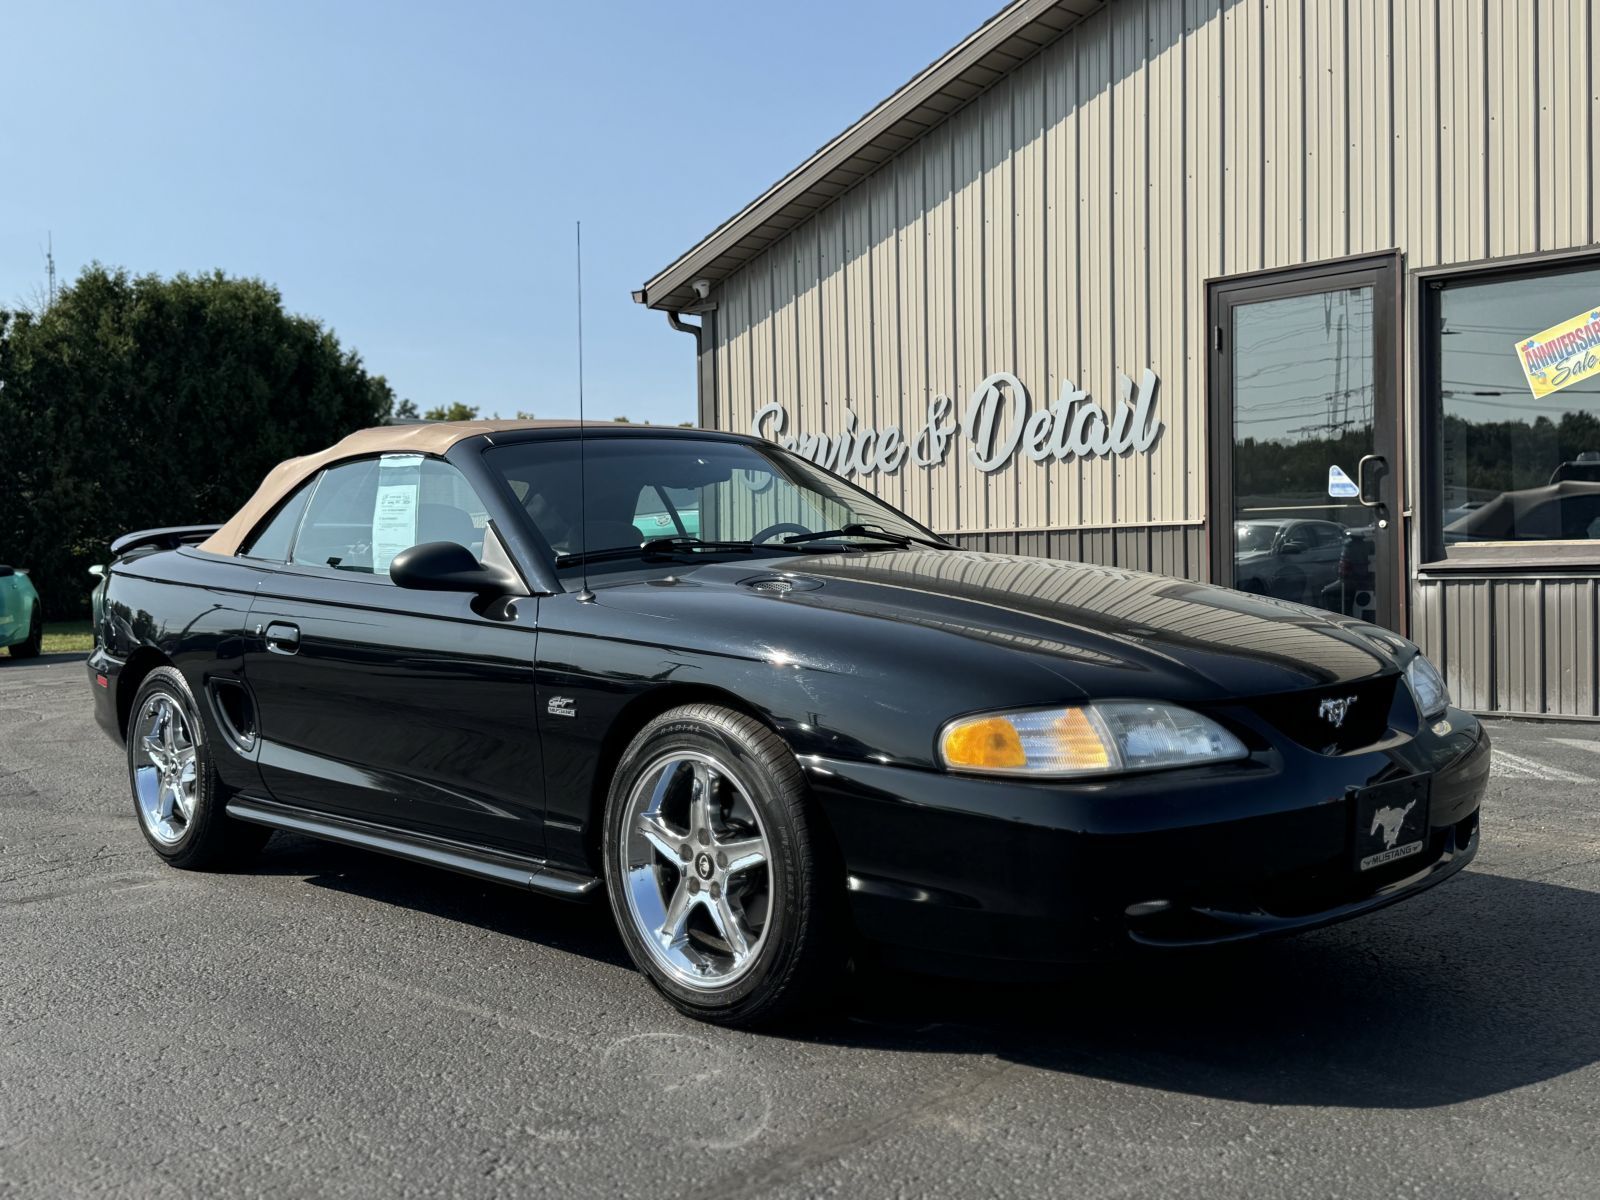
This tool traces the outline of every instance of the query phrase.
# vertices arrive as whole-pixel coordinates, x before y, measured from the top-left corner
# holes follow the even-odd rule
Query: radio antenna
[[[586,429],[584,391],[583,312],[581,220],[575,222],[576,244],[577,348],[577,362],[580,472],[579,477],[579,525],[580,562],[582,586],[576,598],[581,602],[592,602],[595,597],[589,586],[587,574],[588,550],[586,451]]]

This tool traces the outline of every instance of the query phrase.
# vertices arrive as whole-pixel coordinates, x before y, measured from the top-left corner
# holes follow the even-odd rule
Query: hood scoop
[[[761,593],[775,595],[784,595],[796,592],[818,590],[824,585],[822,581],[810,576],[794,574],[765,574],[746,578],[739,581],[739,586]]]

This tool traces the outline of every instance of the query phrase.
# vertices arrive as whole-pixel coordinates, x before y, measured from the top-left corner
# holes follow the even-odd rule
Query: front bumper
[[[1472,715],[1451,709],[1448,733],[1401,736],[1359,752],[1331,756],[1281,744],[1244,762],[1088,783],[1035,783],[979,778],[850,761],[803,760],[845,861],[858,931],[902,962],[937,969],[993,971],[1009,962],[1012,974],[1131,951],[1215,944],[1286,933],[1340,921],[1416,894],[1461,869],[1477,852],[1479,806],[1489,771],[1489,737]],[[1389,867],[1359,874],[1352,863],[1352,790],[1420,775],[1430,776],[1429,829],[1422,852]]]

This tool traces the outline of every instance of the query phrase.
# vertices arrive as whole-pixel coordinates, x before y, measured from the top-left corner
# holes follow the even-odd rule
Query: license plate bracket
[[[1429,835],[1429,810],[1431,775],[1415,775],[1363,788],[1349,790],[1352,815],[1351,865],[1358,874],[1365,874],[1421,856],[1426,848]]]

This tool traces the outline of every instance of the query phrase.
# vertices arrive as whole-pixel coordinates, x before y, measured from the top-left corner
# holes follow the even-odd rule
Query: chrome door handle
[[[1370,508],[1379,507],[1382,503],[1378,482],[1389,472],[1388,463],[1384,456],[1376,454],[1367,454],[1359,460],[1357,473],[1358,499],[1361,504]]]
[[[291,655],[297,653],[300,643],[300,631],[297,626],[286,623],[273,623],[268,626],[265,632],[265,643],[268,651],[280,654]]]

